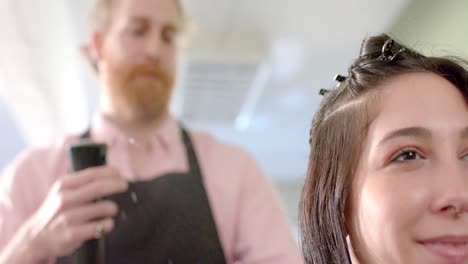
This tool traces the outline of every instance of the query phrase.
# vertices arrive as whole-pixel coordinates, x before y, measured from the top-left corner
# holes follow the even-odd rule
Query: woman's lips
[[[468,260],[468,236],[441,236],[419,241],[417,242],[434,254],[439,256],[449,261],[454,263],[458,263],[462,261]]]

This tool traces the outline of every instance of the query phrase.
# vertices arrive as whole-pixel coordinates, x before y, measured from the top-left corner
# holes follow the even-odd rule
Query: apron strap
[[[181,131],[183,143],[185,147],[187,160],[190,168],[190,174],[194,175],[194,176],[202,178],[201,175],[201,171],[199,165],[198,159],[193,146],[192,140],[191,140],[187,130],[183,127],[181,125]]]
[[[82,140],[86,139],[90,139],[91,137],[91,130],[92,129],[88,128],[87,129],[82,135],[81,133],[80,139]]]

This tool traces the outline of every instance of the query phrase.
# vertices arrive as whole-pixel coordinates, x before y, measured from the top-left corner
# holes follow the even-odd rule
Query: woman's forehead
[[[446,127],[461,128],[468,124],[468,110],[465,99],[460,91],[452,84],[440,76],[433,73],[411,73],[396,77],[383,84],[379,98],[378,109],[378,113],[373,123],[374,128],[382,134],[384,134],[392,130],[408,127],[425,127],[430,130],[442,126]]]

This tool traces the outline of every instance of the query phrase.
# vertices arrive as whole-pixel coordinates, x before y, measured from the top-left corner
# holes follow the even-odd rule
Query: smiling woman
[[[311,132],[311,150],[307,180],[302,195],[300,212],[303,250],[308,263],[468,263],[468,115],[467,98],[468,73],[461,65],[447,59],[423,56],[393,41],[386,34],[364,40],[360,57],[349,67],[349,76],[342,79],[337,88],[328,93],[314,119]]]

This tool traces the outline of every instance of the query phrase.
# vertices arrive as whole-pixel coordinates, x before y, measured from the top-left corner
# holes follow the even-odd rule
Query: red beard
[[[112,87],[115,100],[121,113],[127,118],[133,120],[153,120],[159,117],[166,112],[170,99],[174,82],[173,76],[157,65],[144,64],[135,66],[126,74],[116,77],[119,81],[116,83],[118,87]]]

